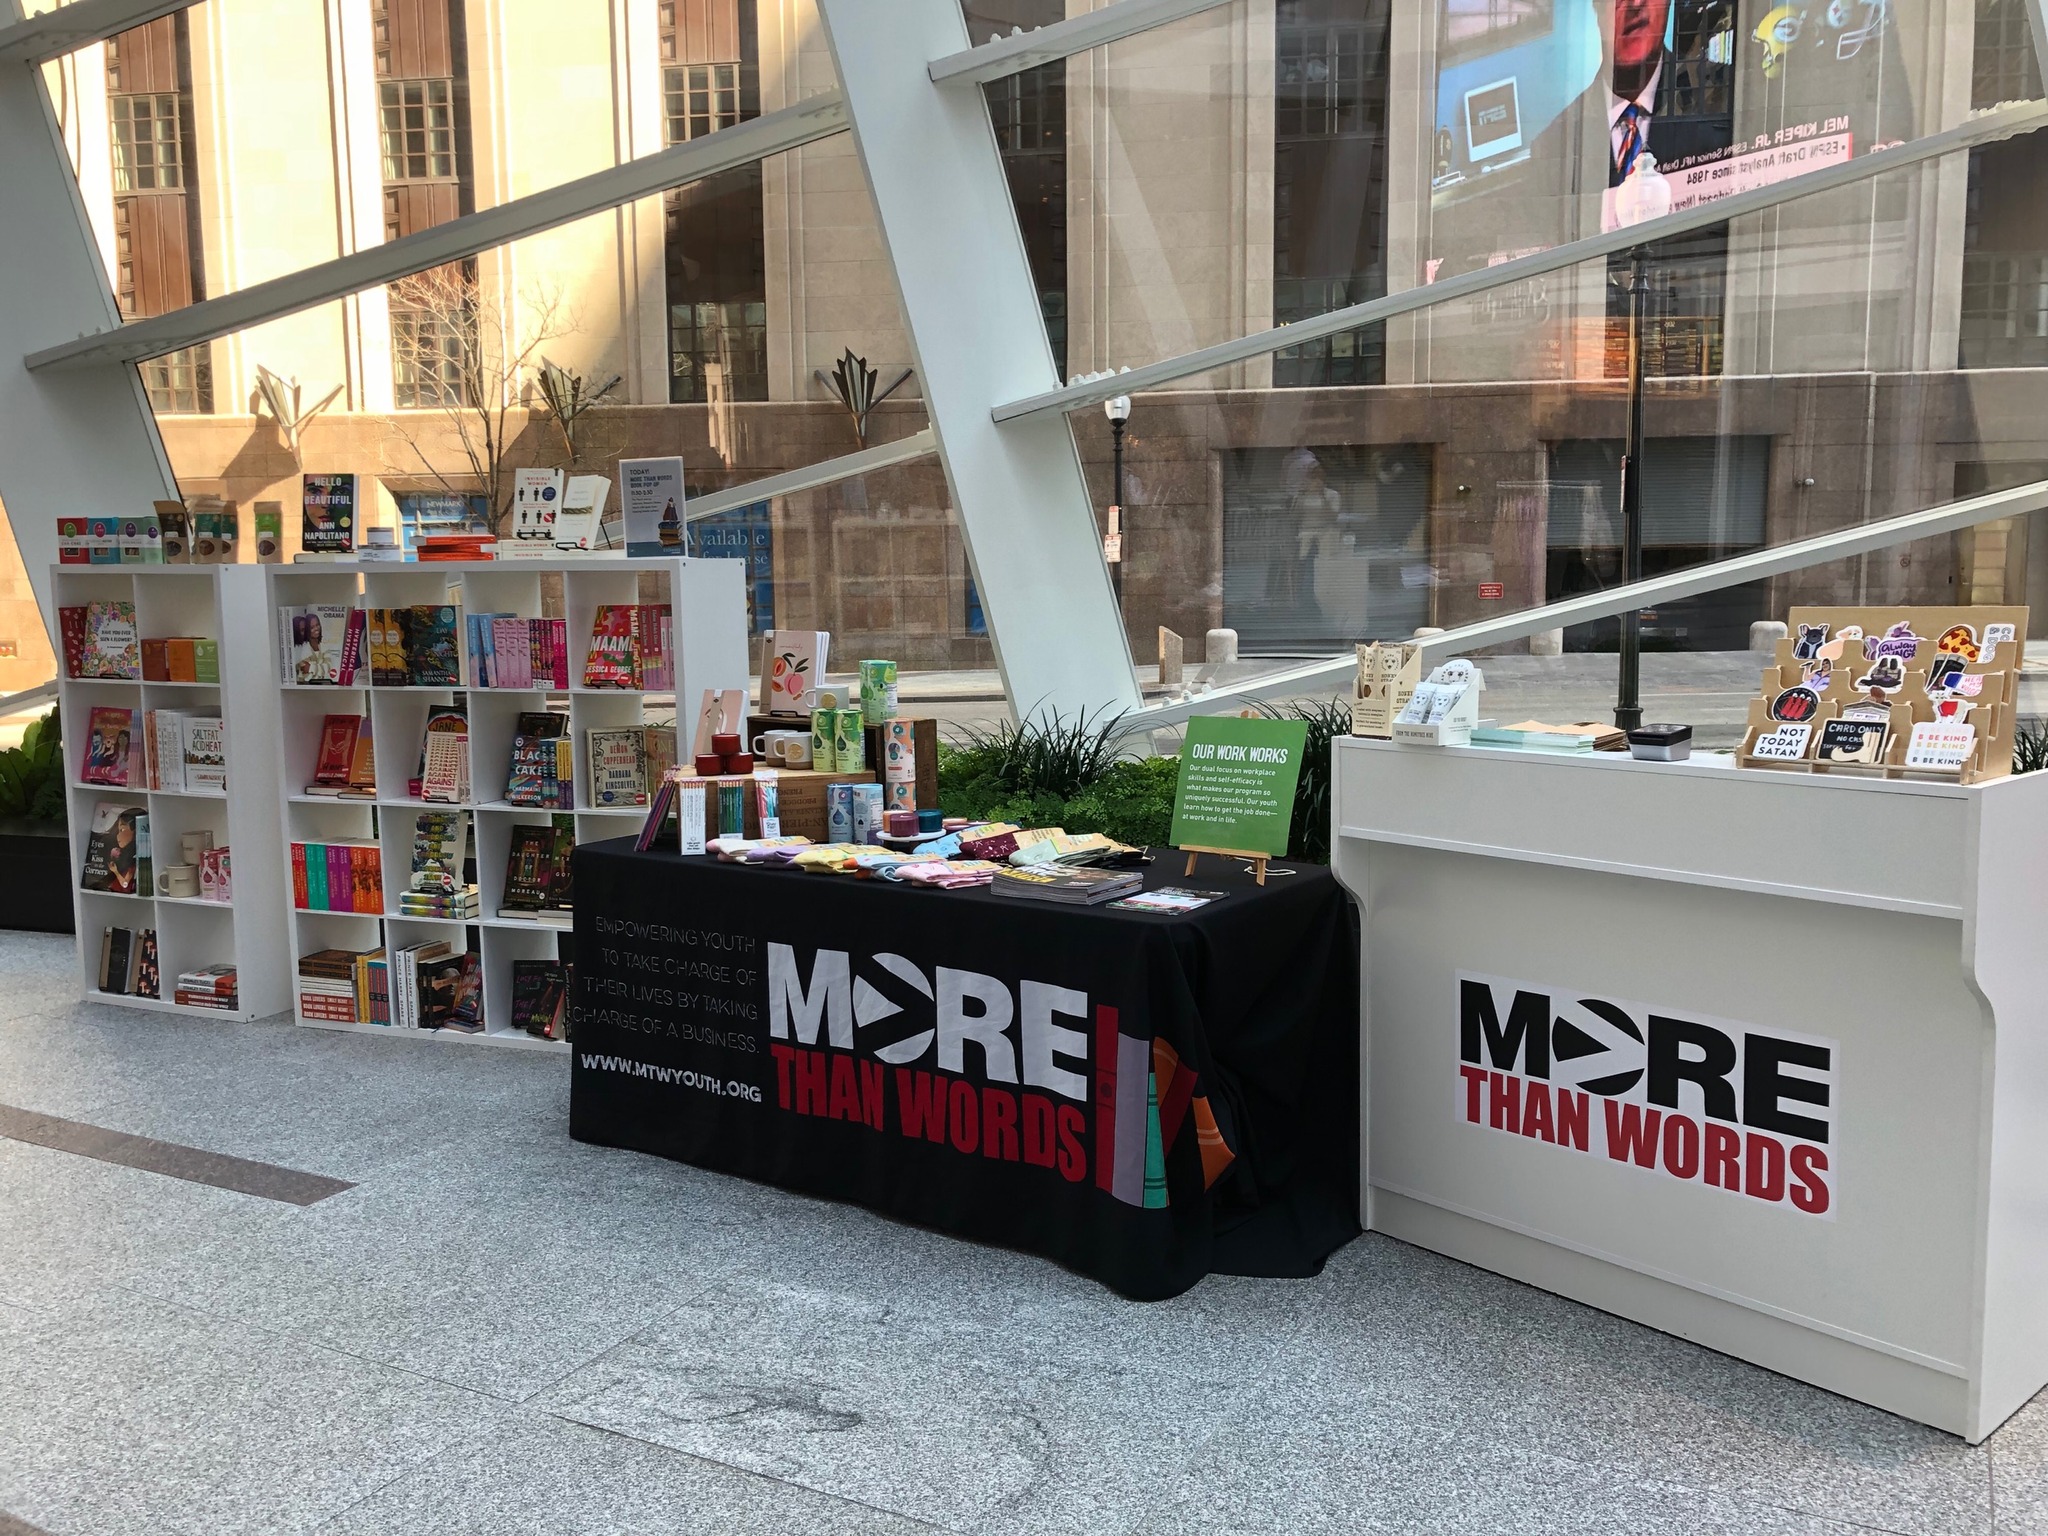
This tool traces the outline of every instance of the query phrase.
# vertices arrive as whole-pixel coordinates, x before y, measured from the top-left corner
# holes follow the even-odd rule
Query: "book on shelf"
[[[546,903],[548,881],[552,871],[555,830],[551,825],[516,825],[510,829],[505,879],[499,913],[501,917],[527,918],[537,915]]]
[[[560,468],[520,468],[513,471],[514,491],[511,538],[500,542],[497,559],[537,558],[553,554],[556,524],[562,501],[564,473]]]
[[[407,888],[401,895],[401,915],[469,921],[480,915],[474,879],[470,872],[469,841],[470,821],[467,811],[420,813],[416,818]]]
[[[90,711],[85,747],[79,773],[80,783],[126,788],[130,781],[130,761],[132,756],[134,711],[127,707],[95,706]]]
[[[373,1021],[367,995],[367,962],[382,951],[356,951],[330,947],[301,957],[298,966],[298,1009],[303,1017],[329,1022],[356,1023]]]
[[[428,712],[422,736],[417,772],[410,792],[414,798],[452,804],[470,799],[471,790],[468,719],[466,701],[435,707]]]
[[[511,964],[511,995],[508,1015],[513,1026],[540,1038],[562,1041],[568,1038],[568,1002],[572,977],[572,965],[561,961],[514,959]]]
[[[66,675],[75,679],[139,680],[141,675],[140,643],[133,602],[123,600],[95,600],[83,605],[60,609],[60,638]]]
[[[430,940],[402,947],[392,953],[390,978],[391,996],[391,1021],[394,1028],[419,1029],[418,975],[420,966],[453,952],[453,946],[446,940]]]
[[[409,620],[409,610],[402,608],[377,607],[366,610],[366,651],[372,687],[403,686],[407,679],[406,655],[408,649],[406,631]]]
[[[359,738],[363,732],[365,717],[358,714],[327,714],[323,719],[312,779],[306,787],[308,793],[331,792],[338,796],[349,787]]]
[[[352,472],[307,474],[302,476],[302,551],[313,554],[346,555],[354,550],[358,503],[358,476]]]
[[[82,889],[129,895],[148,895],[154,890],[151,854],[150,821],[147,807],[133,803],[101,800],[94,805],[81,875]]]
[[[646,805],[648,800],[647,767],[647,732],[642,726],[612,729],[592,729],[587,734],[587,748],[590,767],[590,804],[604,808]]]
[[[100,992],[118,995],[129,995],[154,999],[160,997],[160,966],[156,931],[152,928],[135,929],[111,925],[103,929],[96,984]]]
[[[414,605],[407,624],[407,681],[414,686],[458,686],[461,680],[459,646],[461,627],[460,609],[453,605]]]
[[[566,620],[557,618],[526,618],[504,613],[470,614],[466,632],[472,682],[477,687],[526,690],[567,688]]]
[[[513,740],[505,796],[506,803],[530,808],[571,809],[574,805],[573,740],[565,734],[531,735],[522,730]]]
[[[494,559],[497,540],[492,536],[483,534],[436,534],[418,536],[413,543],[416,560],[423,563],[456,562],[487,562]]]
[[[183,1005],[234,1011],[238,1006],[238,975],[235,965],[228,963],[217,963],[180,973],[176,979],[174,1000]]]
[[[612,484],[609,475],[588,475],[568,477],[554,525],[553,542],[556,552],[580,553],[603,547],[601,542],[602,514]]]
[[[179,717],[183,789],[188,792],[225,794],[227,787],[226,749],[223,722],[218,715],[187,714]]]
[[[218,683],[218,641],[203,637],[172,636],[161,638],[144,638],[139,643],[142,680],[147,681],[182,683]]]
[[[377,843],[360,841],[316,842],[293,840],[290,849],[293,903],[297,910],[379,914],[383,911],[381,849]]]
[[[355,661],[361,654],[361,633],[365,618],[364,611],[343,603],[282,607],[278,612],[278,634],[284,682],[298,686],[353,686],[356,679]]]

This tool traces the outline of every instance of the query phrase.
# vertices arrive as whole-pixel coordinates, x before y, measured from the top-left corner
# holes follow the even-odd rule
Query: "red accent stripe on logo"
[[[1096,1093],[1095,1168],[1097,1186],[1106,1191],[1113,1191],[1115,1163],[1115,1115],[1118,1049],[1118,1011],[1104,1004],[1096,1007]]]

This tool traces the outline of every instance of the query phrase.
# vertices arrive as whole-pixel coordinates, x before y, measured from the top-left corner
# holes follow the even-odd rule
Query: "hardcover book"
[[[140,679],[140,643],[134,604],[124,600],[103,600],[87,603],[85,618],[86,635],[81,676],[95,678]]]
[[[559,961],[514,959],[511,966],[512,992],[509,1014],[514,1026],[541,1038],[566,1039],[567,1006],[570,978],[570,965]]]
[[[460,684],[459,636],[462,628],[458,609],[451,605],[421,605],[411,608],[407,628],[407,682],[417,686],[453,686]]]
[[[600,807],[617,807],[643,805],[647,802],[645,735],[642,727],[619,729],[593,729],[588,734],[588,750],[591,776],[590,804]]]
[[[584,552],[601,547],[599,542],[603,511],[611,485],[609,476],[569,476],[554,525],[553,540],[556,550],[566,552]]]
[[[189,791],[225,793],[227,786],[223,721],[217,716],[187,715],[181,719],[182,753],[184,788]]]
[[[85,753],[79,776],[82,783],[124,787],[128,784],[132,739],[133,712],[129,708],[101,706],[91,709]]]
[[[581,685],[587,688],[612,687],[631,689],[639,687],[639,609],[633,605],[601,605],[596,609]]]
[[[551,826],[520,825],[512,827],[507,859],[505,884],[502,896],[501,915],[526,915],[537,913],[546,903],[548,878],[551,872],[555,834]]]
[[[311,785],[339,789],[349,785],[358,740],[362,732],[363,716],[330,714],[325,715]]]
[[[523,468],[514,470],[513,543],[537,544],[545,551],[552,552],[563,489],[563,472],[559,469]],[[501,550],[498,558],[505,558],[505,552]]]
[[[344,649],[351,611],[346,605],[316,605],[280,610],[280,640],[284,650],[286,681],[298,685],[338,685],[342,682]]]
[[[350,473],[307,474],[302,477],[302,551],[318,554],[348,554],[354,550],[358,487],[357,475]]]
[[[81,876],[82,889],[132,895],[146,894],[153,889],[148,809],[130,803],[101,801],[94,805]]]

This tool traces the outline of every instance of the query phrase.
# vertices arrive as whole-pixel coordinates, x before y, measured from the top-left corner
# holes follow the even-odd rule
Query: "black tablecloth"
[[[1346,897],[1326,869],[1276,864],[1263,890],[1235,862],[1206,856],[1192,879],[1169,851],[1147,871],[1146,886],[1184,885],[1230,893],[1185,916],[1057,907],[970,890],[945,891],[634,850],[626,838],[575,850],[576,970],[571,1128],[576,1140],[649,1152],[870,1208],[945,1231],[1050,1256],[1137,1300],[1175,1296],[1209,1272],[1304,1277],[1358,1231],[1357,929]]]

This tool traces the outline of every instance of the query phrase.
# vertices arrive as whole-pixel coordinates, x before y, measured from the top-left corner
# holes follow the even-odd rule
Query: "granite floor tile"
[[[490,1400],[336,1354],[306,1343],[119,1291],[83,1291],[71,1306],[12,1336],[0,1361],[0,1506],[64,1536],[217,1536],[308,1531],[436,1452],[453,1437],[475,1435],[496,1423],[502,1408]]]
[[[1989,1440],[1995,1536],[2048,1536],[2048,1391],[2044,1391],[2011,1417]]]
[[[590,1427],[540,1417],[483,1440],[452,1446],[318,1528],[318,1536],[727,1536],[739,1532],[774,1532],[781,1536],[929,1536],[937,1527]]]
[[[1131,1528],[1149,1511],[1160,1487],[1218,1429],[1255,1421],[1261,1396],[1256,1376],[1154,1368],[1136,1346],[1121,1364],[1071,1349],[1058,1333],[1020,1339],[943,1326],[877,1292],[857,1307],[847,1299],[767,1286],[730,1285],[702,1294],[538,1401],[555,1414],[915,1518],[977,1532],[1113,1531]]]

